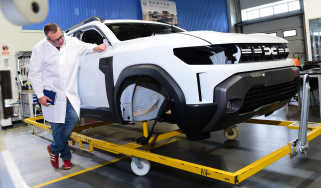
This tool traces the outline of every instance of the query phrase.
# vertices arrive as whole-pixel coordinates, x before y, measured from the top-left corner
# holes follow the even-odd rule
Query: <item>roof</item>
[[[112,19],[108,20],[104,20],[103,23],[107,24],[120,23],[146,23],[155,24],[166,25],[170,25],[168,24],[159,22],[151,21],[139,20],[123,19]]]
[[[97,17],[91,17],[77,24],[66,30],[66,32],[68,32],[72,30],[88,23],[96,21],[106,24],[123,23],[143,23],[154,24],[170,26],[169,24],[159,22],[151,21],[140,20],[126,19],[113,19],[105,20],[101,18]]]

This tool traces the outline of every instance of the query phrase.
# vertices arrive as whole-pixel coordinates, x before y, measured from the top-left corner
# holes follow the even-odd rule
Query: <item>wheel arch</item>
[[[120,98],[122,86],[126,80],[136,77],[148,77],[154,80],[159,83],[162,88],[166,91],[173,100],[175,108],[177,120],[179,121],[184,111],[184,107],[186,103],[184,93],[176,82],[165,70],[160,67],[156,65],[150,64],[140,64],[138,65],[133,65],[124,69],[120,74],[115,85],[114,93],[114,97],[113,101],[114,101],[115,112],[120,115],[121,114],[120,105]]]

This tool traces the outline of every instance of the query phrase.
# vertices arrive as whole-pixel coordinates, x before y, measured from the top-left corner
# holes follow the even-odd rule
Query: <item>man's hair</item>
[[[45,35],[48,36],[48,33],[51,32],[56,33],[59,27],[57,24],[53,23],[49,23],[45,25],[43,30],[44,30]]]

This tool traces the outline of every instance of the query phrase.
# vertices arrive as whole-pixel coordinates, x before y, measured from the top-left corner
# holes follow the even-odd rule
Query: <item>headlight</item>
[[[214,45],[212,46],[201,46],[195,47],[175,48],[174,51],[174,55],[180,59],[184,62],[190,65],[204,65],[223,64],[234,64],[237,59],[232,54],[237,53],[237,49],[235,45],[225,46],[218,45]]]

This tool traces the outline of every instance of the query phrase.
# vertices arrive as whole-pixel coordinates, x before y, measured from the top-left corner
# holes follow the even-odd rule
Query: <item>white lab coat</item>
[[[85,43],[73,37],[65,36],[65,40],[64,44],[59,50],[55,47],[46,39],[41,40],[33,49],[30,62],[29,79],[34,91],[38,98],[44,97],[43,90],[46,89],[56,91],[56,97],[55,104],[47,107],[42,105],[42,110],[46,121],[57,123],[65,123],[66,107],[66,99],[68,98],[79,117],[80,113],[80,99],[78,95],[78,87],[77,76],[80,56],[86,54],[93,52],[93,48],[97,45]]]

